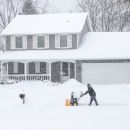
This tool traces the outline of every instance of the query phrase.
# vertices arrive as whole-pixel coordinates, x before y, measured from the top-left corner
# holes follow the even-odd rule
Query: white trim
[[[49,48],[49,35],[44,35],[45,44],[45,48]]]
[[[50,63],[46,62],[46,74],[49,74],[49,68],[50,70],[49,65],[49,64]]]
[[[23,36],[22,39],[22,45],[23,49],[27,49],[27,36]]]
[[[33,35],[33,49],[37,49],[37,45],[38,47],[37,43],[38,45],[37,36],[36,35]]]
[[[68,34],[67,37],[67,46],[68,48],[72,48],[72,34]]]
[[[60,48],[60,35],[56,34],[55,37],[55,48]]]
[[[8,74],[8,61],[7,63],[7,76]]]

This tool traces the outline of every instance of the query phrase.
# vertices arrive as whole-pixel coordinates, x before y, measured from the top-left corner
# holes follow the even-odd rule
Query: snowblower
[[[77,98],[76,94],[73,92],[71,92],[71,98],[70,99],[66,99],[65,105],[68,106],[78,106],[79,103],[78,103],[80,99],[82,92],[81,93],[79,98]]]

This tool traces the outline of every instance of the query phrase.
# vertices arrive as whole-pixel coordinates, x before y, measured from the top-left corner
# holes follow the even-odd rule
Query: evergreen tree
[[[38,12],[36,8],[36,4],[35,6],[33,0],[26,0],[24,3],[22,10],[22,14],[28,15],[29,14],[38,14]]]

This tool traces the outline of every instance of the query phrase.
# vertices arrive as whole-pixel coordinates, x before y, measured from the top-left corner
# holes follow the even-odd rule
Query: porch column
[[[7,65],[7,77],[8,75],[8,61],[6,65]]]
[[[1,80],[3,80],[3,62],[1,60]]]
[[[51,62],[49,62],[49,70],[50,80],[51,82]]]

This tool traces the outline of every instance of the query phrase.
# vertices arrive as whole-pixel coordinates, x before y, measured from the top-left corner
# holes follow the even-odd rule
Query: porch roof
[[[16,60],[100,60],[119,59],[130,59],[130,33],[128,32],[121,32],[123,33],[117,32],[91,32],[87,34],[86,34],[83,39],[81,44],[78,49],[60,50],[31,50],[19,51],[1,52],[0,55],[0,59],[3,60],[15,61]]]

